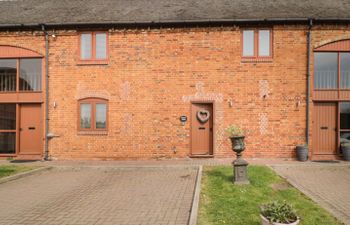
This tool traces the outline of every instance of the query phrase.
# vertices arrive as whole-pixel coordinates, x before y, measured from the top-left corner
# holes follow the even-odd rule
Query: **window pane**
[[[314,56],[314,66],[315,74],[314,85],[316,89],[332,89],[337,88],[338,84],[337,86],[338,78],[337,80],[338,74],[337,53],[315,53]]]
[[[270,56],[270,31],[268,30],[260,30],[259,33],[259,56]]]
[[[0,154],[8,154],[15,153],[16,145],[16,133],[14,132],[1,132],[0,135]]]
[[[21,59],[20,62],[20,85],[19,89],[21,90],[28,91],[41,91],[41,87],[42,69],[42,64],[41,66],[42,60],[40,59]]]
[[[340,132],[340,144],[345,143],[350,143],[350,132]]]
[[[16,104],[0,104],[0,130],[15,130],[16,128]]]
[[[350,129],[350,102],[342,102],[344,103],[340,103],[340,129]]]
[[[107,37],[106,33],[100,33],[96,34],[96,58],[99,59],[106,59],[107,55]]]
[[[254,56],[254,31],[252,30],[247,30],[243,31],[243,56]]]
[[[86,129],[91,128],[91,104],[87,104],[83,103],[85,104],[80,104],[80,128]]]
[[[82,34],[81,37],[81,50],[80,48],[81,54],[81,59],[91,59],[92,43],[92,35],[90,34]]]
[[[16,66],[17,62],[15,59],[0,59],[0,91],[16,91],[16,78],[17,70]]]
[[[341,88],[345,88],[349,89],[350,87],[350,53],[340,53],[340,66],[341,84]]]
[[[96,128],[106,128],[106,112],[107,108],[106,104],[101,103],[97,103],[99,104],[96,104]]]

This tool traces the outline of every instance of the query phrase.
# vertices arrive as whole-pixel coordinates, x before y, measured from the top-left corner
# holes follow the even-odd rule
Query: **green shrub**
[[[298,218],[295,211],[292,206],[288,204],[284,201],[285,202],[280,202],[276,201],[271,203],[265,204],[260,207],[260,211],[263,216],[271,223],[285,223],[287,224],[295,222]]]
[[[243,136],[244,134],[243,130],[239,127],[235,125],[230,125],[230,126],[226,128],[227,134],[228,132],[229,137],[232,137]]]

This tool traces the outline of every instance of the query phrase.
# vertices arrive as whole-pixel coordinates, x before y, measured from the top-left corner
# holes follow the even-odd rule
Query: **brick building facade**
[[[350,28],[348,24],[334,21],[316,23],[311,28],[311,43],[308,42],[309,20],[290,22],[276,20],[272,22],[241,23],[202,25],[184,24],[180,26],[143,25],[132,27],[124,27],[113,24],[97,26],[61,25],[57,27],[48,24],[43,32],[39,28],[2,27],[0,34],[0,55],[1,59],[28,57],[29,53],[12,57],[4,49],[10,46],[13,53],[17,49],[24,49],[37,53],[42,60],[42,88],[38,92],[40,96],[33,97],[31,93],[19,98],[21,90],[17,90],[17,97],[11,97],[13,93],[1,93],[0,102],[4,104],[17,104],[16,125],[12,132],[16,133],[16,144],[14,152],[3,152],[2,156],[17,156],[27,158],[48,156],[54,159],[136,159],[199,156],[230,157],[233,155],[225,128],[231,124],[238,124],[246,133],[246,157],[269,158],[291,158],[295,156],[295,145],[307,143],[307,110],[308,44],[311,46],[310,59],[309,140],[309,156],[316,158],[339,157],[340,131],[335,139],[335,151],[321,152],[313,148],[314,144],[313,128],[314,120],[313,109],[315,102],[335,102],[338,111],[340,101],[346,101],[347,97],[329,97],[326,92],[316,92],[314,88],[314,52],[318,48],[338,41],[345,43],[341,51],[350,51],[346,44],[350,37]],[[29,103],[40,104],[41,116],[40,148],[36,153],[21,151],[21,131],[21,106]],[[193,108],[195,104],[212,107],[210,131],[209,152],[193,152],[194,141]],[[270,30],[270,57],[265,58],[243,57],[243,31],[248,30],[257,31],[262,30]],[[82,34],[97,31],[107,34],[106,60],[81,61]],[[102,103],[106,114],[104,129],[80,129],[82,105],[86,99],[97,99],[104,102],[90,103],[94,106]],[[45,46],[48,50],[48,101],[45,100],[46,85],[45,80],[46,57]],[[187,122],[181,122],[180,117],[187,117]],[[46,118],[48,118],[48,129],[44,126]],[[94,113],[99,110],[97,107],[90,110]],[[48,45],[44,46],[47,33]],[[48,105],[48,117],[44,115]],[[97,115],[92,121],[98,121]],[[44,138],[48,132],[49,138]]]

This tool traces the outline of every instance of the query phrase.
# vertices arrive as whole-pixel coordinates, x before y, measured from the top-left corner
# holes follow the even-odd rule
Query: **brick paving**
[[[84,225],[88,224],[115,225],[184,225],[188,223],[197,172],[197,167],[183,167],[133,168],[93,167],[61,167],[6,183],[0,184],[1,205],[0,210],[0,224],[7,225],[30,225],[34,224],[57,225]]]
[[[350,225],[350,163],[335,164],[307,163],[306,164],[282,165],[273,165],[274,170],[282,176],[287,178],[293,185],[317,202],[329,211],[336,217],[348,225]]]

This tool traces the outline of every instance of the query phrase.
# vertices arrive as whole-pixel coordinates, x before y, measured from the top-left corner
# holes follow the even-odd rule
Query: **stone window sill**
[[[94,136],[106,136],[108,135],[108,131],[78,131],[78,135]]]
[[[109,61],[108,59],[106,60],[79,60],[77,63],[77,65],[108,65]]]
[[[273,58],[242,58],[241,62],[244,63],[269,63],[273,62]]]

